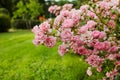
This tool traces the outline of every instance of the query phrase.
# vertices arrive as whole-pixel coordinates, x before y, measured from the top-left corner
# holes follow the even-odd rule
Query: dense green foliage
[[[18,2],[16,8],[17,6],[17,9],[14,13],[14,14],[13,18],[17,18],[29,20],[30,19],[35,19],[41,14],[39,13],[43,13],[42,5],[40,3],[39,4],[37,0],[31,0],[29,1],[30,2],[24,3],[21,1]]]
[[[14,14],[13,17],[15,19],[14,21],[15,21],[15,22],[12,22],[15,23],[14,25],[18,24],[17,27],[15,26],[14,27],[16,27],[16,28],[21,28],[22,30],[23,28],[26,29],[26,26],[28,28],[32,27],[32,26],[35,26],[33,24],[35,22],[35,20],[38,20],[38,16],[43,13],[43,7],[42,7],[42,4],[39,3],[38,0],[29,0],[28,2],[25,3],[23,1],[20,1],[17,3],[16,8],[18,9],[16,11],[14,11]],[[20,23],[18,23],[18,20],[16,20],[16,19],[19,19],[19,21]],[[22,24],[19,26],[19,24]],[[24,26],[21,26],[21,25],[24,25]],[[17,22],[17,23],[16,22]],[[25,22],[25,23],[24,23]],[[21,27],[20,27],[21,26]]]
[[[0,32],[4,32],[8,31],[9,27],[10,29],[11,24],[9,15],[1,13],[0,14]]]

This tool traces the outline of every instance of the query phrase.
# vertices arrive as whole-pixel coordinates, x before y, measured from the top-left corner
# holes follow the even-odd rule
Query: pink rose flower
[[[50,24],[47,22],[45,22],[40,25],[39,26],[41,32],[46,33],[50,28]]]
[[[91,20],[87,22],[87,26],[90,30],[92,28],[93,30],[94,28],[97,23],[95,21]]]
[[[77,43],[71,43],[70,47],[76,54],[77,52],[77,50],[79,46]]]
[[[103,37],[103,40],[106,36],[106,33],[102,31],[102,32],[96,30],[92,32],[92,34],[93,38],[100,39],[98,38],[102,39]]]
[[[33,42],[34,45],[39,45],[40,43],[40,41],[36,39],[34,39]]]
[[[74,26],[74,21],[71,19],[65,19],[63,23],[62,22],[62,27],[65,28],[70,28]]]
[[[107,49],[108,51],[111,46],[110,42],[106,41],[102,43],[104,43],[104,48],[103,49],[107,51]]]
[[[70,17],[70,11],[66,10],[62,11],[61,10],[60,15],[61,15],[65,17]]]
[[[63,45],[59,45],[58,50],[59,53],[62,57],[67,51],[67,45],[65,44],[61,44]]]
[[[79,29],[78,30],[78,34],[84,33],[88,31],[88,27],[86,26],[87,25],[83,26]]]
[[[56,38],[52,36],[48,36],[50,37],[47,37],[45,41],[45,45],[48,47],[54,47],[56,43]]]
[[[77,52],[79,53],[77,54],[86,55],[87,54],[87,50],[82,46],[83,47],[79,47]]]
[[[34,34],[38,34],[39,32],[39,25],[38,27],[37,25],[33,27],[32,31]]]
[[[98,42],[94,45],[94,49],[99,50],[103,50],[104,48],[104,43],[102,42]]]
[[[104,60],[97,55],[90,55],[86,60],[88,63],[89,64],[93,67],[98,67],[103,61]]]
[[[108,23],[108,26],[112,27],[110,28],[115,28],[115,24],[116,25],[114,20],[110,20]]]
[[[116,54],[109,54],[109,56],[107,58],[110,60],[115,60],[116,58]]]
[[[111,75],[110,71],[109,73],[108,71],[106,74],[106,78],[107,76],[109,78]]]
[[[80,36],[72,36],[71,39],[71,41],[76,42],[80,40]]]
[[[111,7],[109,6],[108,2],[102,1],[100,2],[99,3],[100,8],[107,10]]]
[[[64,41],[65,42],[70,41],[73,34],[70,30],[66,29],[62,31],[60,35],[60,36],[63,42]]]
[[[41,42],[39,43],[43,43],[46,39],[48,37],[44,34],[40,32],[39,33],[35,35],[35,39],[39,40]]]
[[[61,7],[64,9],[61,10],[71,10],[73,6],[73,4],[65,4]]]
[[[90,47],[94,47],[94,46],[98,41],[98,39],[93,39],[93,40],[89,42],[88,46]]]
[[[120,66],[120,61],[116,61],[115,64],[116,66]]]
[[[118,47],[116,46],[112,46],[109,50],[110,53],[114,53],[118,51]]]
[[[102,31],[101,33],[100,31],[99,38],[104,39],[106,37],[106,33]]]
[[[96,18],[96,14],[90,11],[88,11],[87,14],[87,16],[94,18]]]
[[[84,11],[88,10],[89,6],[90,5],[84,5],[80,7],[80,10]]]
[[[60,27],[59,26],[64,19],[64,17],[60,15],[56,17],[54,21],[54,28]]]
[[[116,19],[117,17],[117,15],[115,14],[110,14],[110,18],[112,19]]]
[[[96,30],[92,32],[93,39],[94,38],[99,38],[100,32]]]

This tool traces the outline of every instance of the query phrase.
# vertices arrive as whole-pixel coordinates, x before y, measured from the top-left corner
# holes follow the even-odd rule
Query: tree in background
[[[42,15],[44,11],[43,10],[43,5],[38,2],[38,0],[29,0],[29,2],[27,2],[19,1],[16,6],[17,10],[13,13],[13,18],[16,19],[21,19],[26,21],[26,24],[28,28],[31,27],[31,22],[32,20],[36,20],[41,13]]]

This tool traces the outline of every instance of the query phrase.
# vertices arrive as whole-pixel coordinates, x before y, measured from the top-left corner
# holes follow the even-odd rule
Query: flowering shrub
[[[49,19],[38,26],[37,25],[31,30],[34,32],[35,36],[35,38],[33,42],[36,45],[44,44],[45,45],[48,47],[54,47],[57,41],[63,43],[58,47],[58,51],[61,56],[65,55],[67,53],[74,53],[84,57],[85,60],[90,66],[86,72],[90,77],[92,75],[92,71],[91,68],[97,68],[95,69],[99,72],[103,72],[104,74],[103,80],[110,79],[108,80],[113,80],[119,77],[120,75],[120,30],[120,17],[120,1],[118,0],[105,0],[101,1],[95,0],[96,1],[91,1],[86,4],[82,6],[78,9],[72,8],[74,6],[71,4],[66,4],[62,6],[58,6],[56,5],[52,6],[48,9],[50,13],[52,13],[56,15],[56,17],[54,20],[50,19]]]

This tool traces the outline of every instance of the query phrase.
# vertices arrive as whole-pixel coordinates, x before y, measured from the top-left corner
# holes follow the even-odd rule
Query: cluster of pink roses
[[[50,30],[50,26],[49,21],[47,21],[38,26],[37,25],[31,30],[34,32],[35,36],[35,38],[33,42],[35,45],[43,44],[47,46],[48,47],[53,47],[56,43],[56,37],[50,36],[47,35],[47,33],[51,31],[48,30]]]
[[[85,56],[85,61],[92,66],[88,68],[87,73],[90,77],[92,74],[91,67],[95,67],[96,68],[98,72],[102,72],[103,66],[104,63],[109,60],[109,61],[113,62],[114,67],[105,73],[106,77],[103,78],[104,80],[108,78],[111,80],[113,80],[116,76],[120,75],[120,42],[117,37],[115,32],[114,32],[116,28],[117,22],[119,20],[118,16],[120,15],[120,7],[119,0],[107,0],[99,1],[97,0],[95,3],[91,1],[87,4],[80,7],[80,9],[76,9],[71,7],[74,5],[70,4],[66,4],[61,7],[56,5],[49,8],[49,12],[54,14],[57,16],[56,17],[53,22],[53,20],[48,20],[38,26],[36,26],[31,30],[34,32],[35,36],[33,43],[37,45],[42,44],[46,45],[47,47],[51,47],[55,46],[57,40],[62,42],[62,44],[58,46],[58,51],[61,56],[65,55],[67,53],[71,52],[76,53],[76,54]]]

